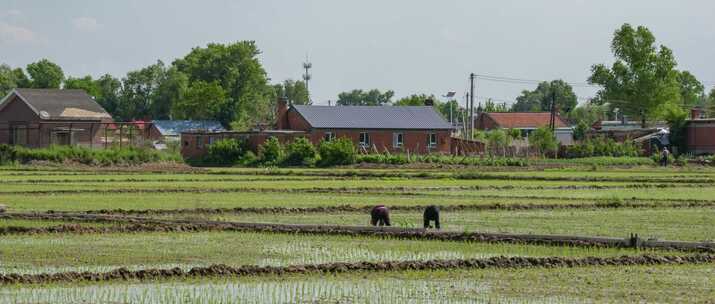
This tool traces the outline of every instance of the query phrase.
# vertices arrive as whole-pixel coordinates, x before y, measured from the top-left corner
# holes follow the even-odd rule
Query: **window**
[[[212,145],[215,141],[215,137],[210,136],[209,139],[209,145]]]
[[[362,147],[369,147],[370,143],[370,141],[369,134],[366,132],[361,132],[359,136],[359,145]]]
[[[17,145],[27,145],[27,137],[28,133],[27,128],[26,126],[13,126],[11,130],[12,130],[12,144]]]
[[[393,147],[397,148],[401,148],[403,145],[403,133],[393,133]]]
[[[203,138],[202,136],[196,136],[196,147],[200,149],[203,148],[204,145]]]
[[[428,146],[431,147],[435,147],[437,144],[437,134],[435,133],[429,133],[428,136]]]
[[[335,140],[335,133],[331,132],[325,132],[324,135],[324,141],[328,142],[333,140],[334,138]]]

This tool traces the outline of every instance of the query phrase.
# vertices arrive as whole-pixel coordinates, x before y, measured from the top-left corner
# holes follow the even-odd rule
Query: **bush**
[[[17,146],[0,145],[0,163],[4,164],[17,162],[20,163],[28,163],[32,161],[46,161],[58,163],[68,162],[75,162],[87,165],[98,165],[102,166],[119,165],[132,165],[162,161],[172,161],[181,162],[181,156],[174,153],[168,153],[151,149],[143,149],[130,147],[126,148],[93,149],[77,146],[51,146],[47,148],[34,149]]]
[[[542,127],[535,130],[529,137],[529,144],[532,146],[537,147],[542,155],[547,152],[554,151],[558,150],[558,142],[554,134],[550,128],[546,127]]]
[[[624,157],[636,157],[639,155],[639,151],[635,144],[630,141],[627,141],[623,143],[618,143],[614,140],[610,138],[606,138],[601,136],[601,137],[592,138],[584,140],[580,144],[566,147],[566,156],[571,158],[576,157],[596,157],[601,156]]]
[[[234,139],[223,139],[217,141],[210,145],[209,144],[207,154],[205,157],[205,162],[218,165],[232,165],[237,164],[244,153],[245,149],[245,143]]]
[[[329,141],[322,141],[319,147],[319,151],[320,159],[319,164],[322,166],[349,165],[356,162],[356,150],[351,140],[347,138],[342,138]]]
[[[251,151],[246,151],[243,156],[239,159],[239,164],[245,166],[254,166],[259,164],[259,160],[257,156]]]
[[[283,147],[280,143],[276,137],[270,137],[263,144],[259,146],[259,160],[262,164],[267,165],[277,165],[281,164],[284,158],[285,152]]]
[[[316,149],[308,139],[302,137],[297,139],[291,143],[286,147],[286,157],[283,163],[290,166],[299,166],[297,165],[311,166],[315,164],[318,153]]]

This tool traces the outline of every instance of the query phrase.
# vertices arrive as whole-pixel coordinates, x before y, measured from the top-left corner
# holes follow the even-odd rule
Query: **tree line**
[[[160,61],[141,69],[129,72],[121,79],[108,74],[95,79],[91,76],[77,77],[65,77],[61,67],[46,59],[29,64],[23,69],[0,64],[0,93],[4,95],[15,87],[83,89],[92,96],[117,120],[152,119],[214,119],[233,129],[247,129],[258,123],[270,123],[273,119],[276,96],[285,96],[294,104],[311,104],[309,94],[303,81],[286,80],[280,83],[270,84],[266,73],[258,58],[261,52],[253,41],[241,41],[230,44],[212,44],[194,48],[184,57],[175,59],[170,65]],[[583,128],[600,119],[613,119],[624,117],[641,121],[643,125],[659,120],[681,121],[691,107],[699,106],[715,116],[715,88],[706,94],[705,87],[690,71],[679,70],[672,51],[665,46],[656,44],[654,35],[646,28],[625,24],[615,31],[611,46],[616,61],[609,67],[604,64],[593,65],[587,82],[600,87],[595,98],[580,105],[571,85],[560,79],[540,83],[532,90],[523,90],[511,106],[487,100],[481,110],[488,112],[533,112],[550,111],[552,100],[561,115]],[[393,101],[395,91],[365,90],[356,89],[338,94],[337,106],[377,106],[384,105],[405,106],[424,105],[427,99],[433,100],[435,109],[445,117],[459,122],[465,119],[467,110],[455,100],[443,102],[433,95],[413,94]]]

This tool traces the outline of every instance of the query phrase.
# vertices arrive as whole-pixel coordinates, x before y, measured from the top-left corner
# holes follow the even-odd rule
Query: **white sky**
[[[141,68],[160,59],[168,63],[188,53],[191,48],[213,42],[227,43],[240,40],[255,40],[263,52],[261,59],[272,82],[300,78],[306,53],[313,63],[311,89],[313,100],[320,105],[336,99],[339,92],[355,89],[393,89],[398,97],[416,93],[441,95],[453,89],[461,97],[468,87],[468,73],[531,79],[549,80],[561,78],[569,82],[585,83],[591,64],[611,62],[610,42],[614,30],[626,22],[651,28],[659,42],[673,49],[681,69],[692,71],[710,90],[715,84],[715,34],[715,1],[604,0],[600,1],[571,0],[475,1],[366,0],[356,1],[333,0],[193,1],[186,0],[162,1],[79,1],[0,0],[0,61],[17,68],[45,57],[61,65],[67,75],[75,76],[111,74],[121,78],[129,71]],[[478,98],[491,97],[498,101],[512,100],[524,89],[533,89],[536,85],[495,83],[477,81]],[[580,87],[575,90],[581,99],[593,96],[594,88]]]

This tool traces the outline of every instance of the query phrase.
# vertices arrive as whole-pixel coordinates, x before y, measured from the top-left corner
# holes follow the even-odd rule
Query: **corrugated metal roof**
[[[292,108],[300,114],[313,128],[332,129],[452,129],[453,127],[446,121],[430,106],[317,106],[295,105]]]
[[[100,120],[112,117],[98,103],[83,90],[40,89],[33,89],[19,88],[13,90],[5,101],[9,102],[14,94],[26,103],[41,119],[82,120]],[[4,107],[6,103],[2,103],[0,109]]]
[[[549,126],[550,120],[550,112],[490,112],[484,114],[490,117],[502,128],[537,128],[547,126]],[[556,116],[555,123],[555,127],[558,128],[568,127],[568,124],[558,116]]]
[[[212,132],[226,131],[218,121],[204,120],[155,120],[151,122],[163,136],[179,136],[183,132],[191,130],[202,130]]]

